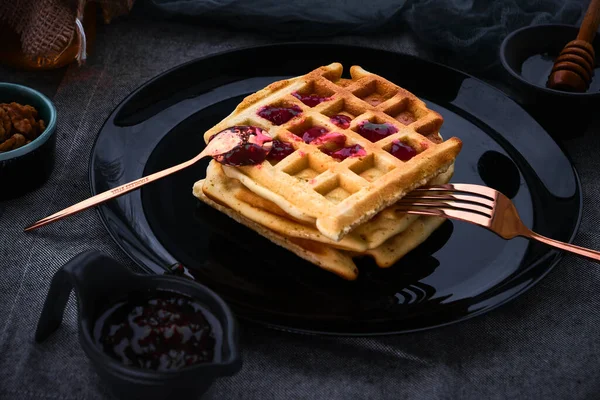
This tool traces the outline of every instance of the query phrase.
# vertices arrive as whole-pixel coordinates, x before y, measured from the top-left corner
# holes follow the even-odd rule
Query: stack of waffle
[[[390,266],[429,237],[444,222],[441,218],[410,215],[397,211],[394,204],[408,192],[422,185],[447,183],[452,176],[455,159],[461,149],[461,141],[455,137],[444,141],[438,133],[444,119],[412,94],[388,81],[357,66],[350,68],[351,79],[342,79],[342,64],[334,63],[297,78],[276,82],[246,98],[229,116],[205,133],[205,142],[220,131],[235,125],[253,125],[265,130],[274,138],[273,149],[266,161],[254,166],[233,167],[210,161],[206,178],[195,183],[193,193],[199,199],[301,257],[348,280],[356,279],[359,272],[352,258],[370,255],[381,268]]]

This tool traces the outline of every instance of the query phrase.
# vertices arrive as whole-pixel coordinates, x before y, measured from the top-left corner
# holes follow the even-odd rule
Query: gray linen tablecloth
[[[463,323],[423,333],[375,338],[329,338],[295,335],[249,326],[243,326],[244,367],[236,376],[219,380],[206,397],[217,399],[256,399],[305,398],[336,399],[364,398],[469,399],[591,399],[600,397],[600,340],[596,334],[600,324],[600,266],[578,259],[566,258],[547,278],[520,298],[486,315]],[[27,235],[21,229],[33,220],[88,197],[88,157],[96,134],[111,110],[131,91],[159,73],[188,60],[227,49],[270,42],[268,38],[164,22],[151,24],[125,19],[99,29],[95,52],[84,68],[71,67],[65,72],[31,73],[0,69],[0,81],[20,82],[41,90],[52,97],[59,112],[57,164],[49,183],[27,196],[0,204],[0,399],[104,399],[112,397],[96,376],[78,343],[75,304],[71,298],[62,327],[44,344],[34,344],[33,335],[51,277],[62,264],[84,249],[98,249],[135,269],[132,262],[118,249],[102,226],[97,213],[90,211]],[[600,206],[596,201],[599,191],[600,137],[594,128],[584,136],[565,143],[581,175],[584,199],[584,218],[575,243],[599,249]],[[433,58],[407,35],[364,37],[339,37],[331,40],[342,43],[355,43]]]

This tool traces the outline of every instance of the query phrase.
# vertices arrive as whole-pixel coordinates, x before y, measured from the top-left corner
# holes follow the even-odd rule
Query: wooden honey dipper
[[[553,68],[546,84],[548,88],[565,91],[574,92],[584,92],[589,86],[595,66],[595,52],[592,44],[600,22],[600,0],[591,0],[576,39],[568,43],[561,52],[559,56],[555,61]]]

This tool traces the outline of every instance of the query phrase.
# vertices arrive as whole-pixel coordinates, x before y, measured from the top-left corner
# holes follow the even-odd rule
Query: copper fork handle
[[[600,252],[555,240],[538,234],[532,231],[529,231],[523,234],[524,237],[530,238],[559,249],[565,251],[566,251],[596,262],[600,262]]]

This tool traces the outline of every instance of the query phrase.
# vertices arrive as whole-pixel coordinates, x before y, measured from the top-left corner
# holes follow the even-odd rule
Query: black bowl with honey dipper
[[[35,90],[18,84],[0,82],[0,200],[10,199],[24,194],[38,187],[45,182],[50,175],[54,166],[55,136],[57,113],[55,107],[47,97]]]
[[[517,99],[553,136],[563,139],[580,135],[585,132],[593,118],[597,116],[600,109],[600,39],[596,33],[600,19],[600,0],[592,0],[581,26],[561,25],[538,25],[522,28],[511,33],[504,40],[500,49],[500,59],[515,90]]]

